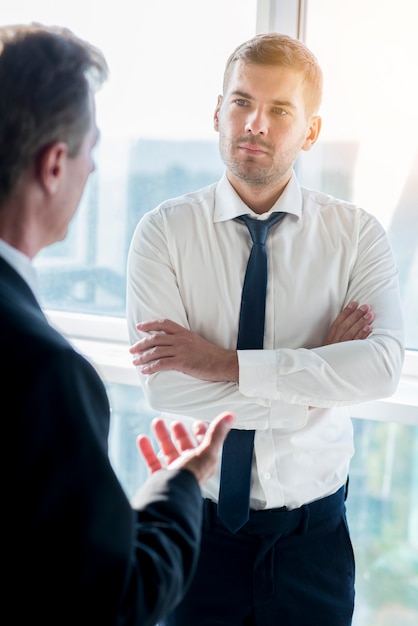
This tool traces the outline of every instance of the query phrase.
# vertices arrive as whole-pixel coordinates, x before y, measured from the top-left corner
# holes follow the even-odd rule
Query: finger
[[[158,334],[151,334],[145,338],[135,343],[129,350],[130,354],[139,356],[142,361],[155,359],[155,358],[168,356],[173,353],[173,346],[176,343],[173,335],[168,335],[164,333],[160,333]]]
[[[369,335],[372,329],[371,324],[374,319],[374,315],[369,305],[364,305],[357,310],[354,318],[353,314],[348,320],[351,325],[341,335],[341,341],[345,341],[355,339],[364,339]]]
[[[130,346],[129,349],[129,353],[134,354],[137,352],[138,348],[137,349],[138,343],[139,342],[136,342]]]
[[[358,316],[358,303],[354,301],[350,301],[339,314],[333,324],[342,325],[346,324],[348,319],[352,318],[354,316]]]
[[[179,456],[179,452],[173,442],[169,431],[163,419],[161,418],[155,418],[152,423],[152,427],[159,444],[167,465],[169,464]]]
[[[354,334],[354,339],[364,339],[368,337],[372,331],[372,327],[371,325],[375,318],[373,311],[371,311],[370,307],[366,306],[364,309],[365,312],[361,319],[357,321],[357,323],[353,325],[352,330]]]
[[[350,301],[344,308],[340,313],[338,317],[342,316],[342,319],[349,316],[358,309],[359,305],[356,301]]]
[[[201,445],[208,445],[215,454],[219,453],[221,447],[235,420],[234,414],[227,412],[223,412],[216,417],[209,425]]]
[[[355,337],[353,338],[356,340],[363,340],[365,339],[371,334],[372,330],[372,326],[368,325],[364,326],[357,332]]]
[[[169,319],[159,319],[155,320],[149,320],[137,323],[136,326],[137,329],[144,332],[160,332],[169,334],[184,330],[184,327],[183,327]]]
[[[350,302],[340,313],[334,321],[332,325],[337,335],[341,336],[349,330],[363,315],[363,313],[358,306],[357,303]]]
[[[192,449],[196,447],[196,442],[192,438],[190,434],[185,425],[180,422],[173,422],[171,425],[171,429],[177,445],[178,449],[181,451]]]
[[[341,311],[331,325],[328,331],[325,343],[324,345],[326,345],[340,341],[340,338],[345,331],[346,327],[345,323],[350,316],[357,310],[358,306],[356,302],[352,301]]]
[[[150,473],[153,473],[161,469],[162,469],[162,465],[155,452],[149,439],[146,435],[139,435],[137,438],[137,445],[138,449],[144,460]]]
[[[205,434],[206,434],[208,427],[208,425],[204,422],[200,420],[196,420],[193,424],[192,427],[193,433],[196,439],[199,443],[203,440]]]
[[[129,352],[134,355],[143,353],[151,349],[155,346],[162,345],[170,345],[170,335],[173,335],[175,327],[180,330],[184,330],[182,327],[169,320],[157,320],[155,321],[143,322],[136,325],[137,330],[148,333],[128,348]]]
[[[132,360],[133,364],[140,367],[143,372],[150,370],[159,371],[162,369],[173,369],[172,361],[176,357],[175,348],[172,346],[165,345],[160,347],[155,346],[145,350],[142,349],[134,355]]]
[[[337,317],[331,326],[327,336],[325,345],[333,343],[348,341],[355,339],[362,339],[367,337],[371,330],[366,328],[374,318],[374,316],[369,305],[363,305],[358,308],[356,303],[352,302],[347,305]]]
[[[212,475],[215,469],[220,450],[225,439],[234,421],[233,414],[225,412],[217,416],[210,424],[204,437],[202,442],[193,450],[184,451],[180,457],[172,464],[171,469],[184,467],[192,471],[201,486]]]

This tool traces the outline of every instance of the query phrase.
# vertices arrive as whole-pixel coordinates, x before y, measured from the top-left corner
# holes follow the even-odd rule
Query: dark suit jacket
[[[8,612],[7,623],[20,626],[38,623],[44,626],[109,626],[122,625],[151,626],[174,607],[184,593],[194,571],[200,537],[201,497],[197,481],[188,470],[162,472],[152,475],[142,490],[140,513],[132,509],[109,463],[107,444],[109,421],[109,404],[104,386],[93,367],[49,324],[29,287],[16,271],[0,257],[0,351],[2,364],[0,401],[1,405],[3,456],[7,461],[3,480],[12,488],[10,500],[2,493],[3,526],[3,573],[7,580],[3,588],[3,610]]]

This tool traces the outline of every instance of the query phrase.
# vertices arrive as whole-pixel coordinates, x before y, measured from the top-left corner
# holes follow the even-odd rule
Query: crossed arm
[[[135,365],[139,365],[145,375],[168,369],[175,369],[208,380],[238,380],[238,363],[236,351],[224,350],[205,340],[197,334],[169,320],[157,320],[137,324],[140,330],[148,332],[148,336],[134,344],[130,349]],[[143,458],[150,474],[164,468],[171,469],[185,468],[193,473],[201,486],[212,473],[217,454],[234,419],[231,413],[224,413],[217,416],[209,426],[201,420],[196,420],[192,426],[192,435],[187,429],[185,425],[178,421],[172,422],[170,431],[164,420],[158,417],[153,420],[152,427],[163,456],[159,457],[147,435],[140,435],[137,440],[138,449]],[[357,339],[365,339],[370,333],[374,315],[368,305],[359,306],[352,302],[339,314],[329,329],[324,345]]]
[[[209,342],[196,333],[168,319],[141,322],[137,323],[137,329],[147,333],[147,336],[134,343],[130,348],[130,352],[133,356],[133,364],[139,367],[142,374],[148,375],[167,370],[172,370],[181,372],[202,380],[214,382],[239,382],[239,372],[237,351],[224,349]],[[365,304],[360,306],[355,302],[350,302],[340,313],[331,325],[324,342],[323,346],[335,343],[367,338],[371,332],[374,315],[369,305]]]

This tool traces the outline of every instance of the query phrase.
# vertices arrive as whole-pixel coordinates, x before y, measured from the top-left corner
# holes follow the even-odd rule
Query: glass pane
[[[145,400],[142,390],[139,386],[132,386],[107,383],[106,387],[112,409],[112,415],[109,442],[109,456],[115,471],[128,497],[131,498],[146,479],[148,474],[145,464],[136,447],[136,437],[140,434],[148,434],[155,442],[151,429],[151,420],[159,414],[149,408]]]
[[[351,464],[347,512],[356,559],[356,605],[353,626],[412,626],[418,624],[418,427],[392,423],[381,423],[354,419],[356,453]]]
[[[109,63],[110,78],[97,97],[97,113],[102,136],[96,152],[96,171],[91,178],[78,213],[66,240],[42,252],[36,260],[40,275],[41,298],[45,307],[52,309],[121,316],[125,314],[126,255],[133,229],[143,213],[153,208],[161,201],[216,181],[223,170],[212,120],[227,56],[238,43],[254,35],[256,27],[256,0],[213,0],[206,2],[187,0],[133,3],[129,0],[120,0],[117,4],[93,0],[75,0],[69,3],[52,3],[48,0],[15,0],[2,6],[0,21],[4,23],[36,21],[67,26],[102,49]]]
[[[318,144],[299,160],[300,175],[304,184],[354,202],[378,217],[389,233],[398,265],[405,316],[407,347],[418,350],[418,128],[416,122],[418,106],[417,74],[418,62],[418,5],[415,0],[399,0],[395,2],[384,0],[315,0],[307,3],[306,42],[316,54],[324,71],[324,97],[322,109],[323,127]]]

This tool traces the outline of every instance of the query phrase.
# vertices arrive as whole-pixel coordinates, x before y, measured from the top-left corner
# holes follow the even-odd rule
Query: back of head
[[[59,140],[67,143],[69,156],[76,156],[90,125],[90,92],[96,90],[107,77],[107,64],[101,52],[66,29],[57,27],[45,27],[37,24],[0,27],[0,206],[15,188],[20,178],[46,147]]]
[[[315,114],[321,105],[323,80],[322,71],[314,54],[299,40],[284,34],[276,33],[267,33],[258,35],[241,44],[233,51],[227,61],[224,75],[223,88],[225,94],[234,65],[238,62],[266,66],[280,66],[289,68],[301,73],[304,77],[307,109],[310,115]]]

